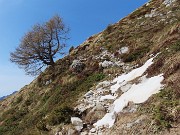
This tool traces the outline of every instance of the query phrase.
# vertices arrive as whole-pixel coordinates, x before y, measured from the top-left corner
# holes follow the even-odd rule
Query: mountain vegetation
[[[152,135],[157,134],[162,135],[178,135],[180,132],[180,103],[180,76],[180,8],[180,0],[152,0],[147,3],[129,15],[118,22],[110,25],[103,31],[90,37],[76,48],[71,48],[68,55],[56,61],[54,66],[49,66],[32,82],[28,85],[23,87],[20,91],[0,101],[0,135],[56,135],[60,134],[79,135],[95,135],[99,134],[108,135],[122,135],[143,134]]]

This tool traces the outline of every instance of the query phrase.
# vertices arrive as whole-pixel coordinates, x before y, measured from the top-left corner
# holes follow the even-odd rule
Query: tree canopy
[[[10,54],[11,58],[10,57],[11,62],[16,63],[19,67],[24,69],[26,73],[27,74],[32,75],[36,75],[40,73],[43,67],[48,65],[53,66],[55,65],[54,58],[56,58],[57,54],[63,55],[64,53],[64,47],[66,47],[66,40],[68,39],[67,35],[68,35],[69,30],[65,25],[61,17],[57,16],[55,16],[52,18],[47,22],[43,24],[38,24],[34,25],[30,31],[25,34],[21,41],[19,46],[15,49],[15,51]]]

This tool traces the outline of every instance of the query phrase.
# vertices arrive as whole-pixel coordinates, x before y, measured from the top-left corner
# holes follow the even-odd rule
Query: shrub
[[[105,31],[108,35],[109,34],[111,33],[113,29],[113,25],[109,24],[106,29]]]
[[[69,53],[70,53],[74,50],[74,46],[71,46],[70,50],[69,48]]]
[[[142,46],[136,49],[131,53],[127,54],[126,56],[126,53],[123,57],[124,62],[131,62],[141,58],[147,53],[149,52],[150,48],[146,46]]]
[[[50,115],[48,119],[48,123],[52,125],[56,125],[61,123],[68,124],[70,123],[70,119],[74,112],[73,109],[67,106],[62,106],[58,108],[53,111],[51,115]]]
[[[19,96],[14,103],[15,104],[19,104],[23,99],[23,97],[21,96]]]
[[[173,44],[170,48],[171,48],[171,50],[176,52],[180,51],[180,40],[177,41],[177,42]]]

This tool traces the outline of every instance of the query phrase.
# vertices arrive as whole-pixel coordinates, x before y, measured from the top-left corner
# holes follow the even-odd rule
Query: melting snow
[[[133,70],[129,73],[127,74],[123,74],[120,76],[114,79],[113,82],[117,82],[115,85],[111,86],[110,91],[111,89],[112,93],[115,93],[118,89],[120,87],[126,84],[127,82],[132,80],[138,77],[142,76],[142,74],[146,71],[149,66],[153,64],[153,58],[150,59],[142,66],[138,68]]]
[[[115,100],[113,104],[114,108],[112,112],[106,114],[101,120],[97,121],[94,125],[96,127],[107,126],[108,124],[108,127],[112,127],[115,121],[115,114],[116,114],[123,110],[123,108],[127,106],[130,101],[134,102],[135,103],[142,103],[146,101],[152,94],[158,93],[162,86],[161,82],[162,82],[164,78],[163,78],[162,74],[157,76],[156,76],[149,78],[148,77],[145,81],[143,78],[143,81],[138,84],[134,84],[128,91],[123,94],[117,99]]]
[[[99,83],[95,88],[95,89],[91,90],[85,94],[83,98],[80,102],[82,103],[77,106],[78,110],[82,112],[87,109],[91,108],[92,110],[99,103],[101,103],[107,110],[107,112],[102,119],[98,120],[94,125],[94,126],[96,130],[102,127],[112,127],[114,124],[116,117],[117,113],[121,112],[127,106],[128,106],[129,102],[133,102],[136,104],[142,103],[146,101],[151,95],[157,93],[161,89],[163,85],[161,83],[164,79],[162,74],[149,78],[145,77],[147,76],[142,76],[145,72],[149,66],[153,65],[153,60],[157,55],[145,62],[145,64],[138,68],[134,69],[128,73],[125,73],[119,76],[112,81],[104,81]],[[134,85],[131,81],[137,78],[140,77],[139,79],[139,83]],[[118,95],[117,90],[120,90],[124,93],[120,96]],[[107,96],[103,94],[108,93]]]
[[[114,99],[118,96],[106,95],[104,97],[103,95],[100,99],[100,101],[102,101],[108,99]]]

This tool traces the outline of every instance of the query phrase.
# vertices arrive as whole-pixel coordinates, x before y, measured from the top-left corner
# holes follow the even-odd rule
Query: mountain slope
[[[116,23],[108,26],[106,30],[90,37],[83,43],[76,48],[71,50],[69,55],[57,61],[54,69],[48,68],[30,84],[23,88],[17,93],[0,102],[0,134],[4,135],[21,134],[30,135],[63,133],[76,134],[123,134],[170,134],[174,135],[179,133],[179,123],[180,71],[180,7],[180,1],[176,0],[151,0],[151,1],[123,19]],[[143,95],[134,96],[136,100],[129,99],[129,94],[135,91],[147,89],[154,87],[158,81],[158,85],[150,93],[145,100],[139,101],[138,96],[144,97],[147,93],[146,91]],[[107,117],[113,120],[111,128],[104,123],[98,126],[100,121],[109,112],[113,112],[113,117]],[[71,124],[71,118],[77,121],[76,117],[81,118],[82,122]],[[119,105],[123,103],[118,101],[123,98],[127,100],[126,104],[121,108]],[[151,62],[146,68],[142,68],[147,62]],[[104,89],[101,93],[97,93],[98,88]],[[117,90],[111,90],[114,85]],[[102,101],[97,105],[100,97]],[[150,80],[156,78],[155,82]],[[151,82],[148,86],[146,82]],[[121,81],[116,78],[124,79]],[[114,103],[115,107],[111,107]],[[160,93],[157,92],[161,89]]]
[[[9,96],[10,96],[16,93],[18,91],[14,91],[13,93],[6,96],[0,97],[0,100],[2,100],[8,97]]]

